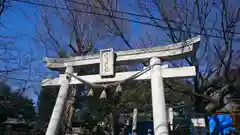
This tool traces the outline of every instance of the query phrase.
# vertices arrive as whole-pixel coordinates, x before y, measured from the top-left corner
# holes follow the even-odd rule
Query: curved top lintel
[[[150,48],[137,49],[125,51],[120,51],[116,52],[116,62],[133,61],[139,61],[149,59],[152,57],[157,57],[165,59],[179,59],[190,55],[195,51],[197,47],[197,43],[201,42],[200,41],[200,36],[196,36],[196,37],[189,39],[185,41],[173,44],[161,46],[158,46]],[[64,68],[68,66],[79,66],[88,65],[99,64],[100,60],[100,58],[99,54],[93,54],[95,55],[79,56],[67,58],[47,58],[47,57],[43,60],[47,63],[47,67],[50,68],[54,69],[59,68]]]

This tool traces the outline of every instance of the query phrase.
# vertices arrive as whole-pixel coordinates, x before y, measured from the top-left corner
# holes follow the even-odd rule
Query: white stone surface
[[[120,81],[125,79],[140,71],[131,71],[129,72],[124,72],[116,73],[115,77],[111,78],[101,78],[100,74],[92,75],[78,76],[88,82],[93,83],[104,83]],[[163,78],[184,77],[192,77],[196,75],[195,67],[193,66],[191,66],[189,67],[168,68],[163,68],[162,71],[162,76]],[[43,80],[42,82],[42,86],[57,86],[61,85],[65,77],[65,75],[60,75],[59,78],[47,79]],[[149,71],[136,78],[135,80],[149,80],[150,78],[150,72],[152,71]],[[80,82],[74,78],[72,78],[70,84],[82,84],[82,82]]]
[[[121,62],[140,61],[144,61],[148,60],[153,57],[157,57],[167,59],[179,59],[179,58],[191,55],[194,50],[197,46],[193,46],[196,44],[200,42],[200,36],[198,36],[191,39],[181,42],[174,44],[167,45],[161,46],[155,46],[157,47],[139,49],[124,51],[120,51],[116,52],[116,62]],[[68,66],[80,66],[87,65],[89,66],[95,64],[99,64],[100,62],[100,55],[98,54],[94,54],[96,55],[80,56],[68,58],[47,58],[47,57],[43,60],[45,61],[48,68],[57,69],[64,68]]]
[[[167,135],[169,134],[168,129],[168,121],[166,108],[166,104],[164,92],[164,88],[162,71],[163,69],[161,66],[161,61],[159,58],[153,57],[150,61],[150,66],[153,66],[151,72],[151,83],[152,101],[153,116],[154,130],[154,134],[157,135]]]
[[[114,74],[114,54],[113,49],[103,49],[105,50],[100,50],[100,73],[101,77],[113,76]]]
[[[57,135],[59,131],[60,124],[61,118],[65,104],[68,93],[68,89],[70,85],[69,86],[70,80],[71,79],[66,77],[68,76],[65,76],[63,80],[59,91],[58,94],[54,107],[52,113],[48,127],[46,133],[46,135]],[[73,67],[67,67],[66,70],[66,72],[71,73],[73,72]]]

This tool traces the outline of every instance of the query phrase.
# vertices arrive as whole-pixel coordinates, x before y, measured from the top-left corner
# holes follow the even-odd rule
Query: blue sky
[[[1,22],[6,25],[8,29],[1,28],[0,32],[6,35],[21,35],[19,39],[17,41],[15,45],[15,49],[23,55],[29,52],[33,52],[28,54],[32,56],[31,57],[35,59],[33,63],[31,64],[32,68],[32,69],[39,68],[39,65],[43,65],[42,60],[42,59],[44,55],[44,50],[40,47],[35,44],[32,39],[35,37],[35,24],[37,23],[39,14],[37,10],[37,7],[30,5],[19,3],[12,2],[10,3],[14,5],[10,9],[6,9],[5,11],[1,17]],[[39,89],[39,86],[40,82],[33,82],[35,83],[31,83],[28,85],[33,85],[30,89],[25,92],[25,95],[32,98],[36,101],[36,94],[35,94],[33,89]],[[27,78],[30,73],[26,72],[18,72],[17,78],[22,79],[23,79]],[[11,85],[15,90],[25,84],[15,81],[11,83]],[[31,77],[30,76],[31,80],[35,79],[36,78]],[[36,71],[32,70],[31,73],[35,72]]]

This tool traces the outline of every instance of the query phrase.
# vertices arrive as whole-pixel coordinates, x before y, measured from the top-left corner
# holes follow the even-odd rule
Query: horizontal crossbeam
[[[113,78],[100,78],[102,77],[98,74],[92,75],[78,76],[82,79],[88,82],[93,83],[103,83],[116,82],[121,81],[135,74],[140,71],[131,71],[127,72],[122,72],[116,73],[115,77]],[[188,77],[192,77],[196,75],[195,67],[193,66],[189,66],[191,67],[187,67],[169,68],[163,68],[162,70],[162,74],[163,78],[167,78]],[[46,79],[42,81],[42,86],[59,86],[61,85],[63,80],[65,79],[66,75],[63,74],[58,77],[60,78]],[[150,74],[151,70],[147,72],[136,78],[135,80],[149,80],[150,78]],[[72,78],[70,84],[84,84],[74,78]]]
[[[166,60],[175,59],[179,59],[183,57],[189,56],[195,49],[194,43],[195,44],[199,42],[200,42],[200,36],[198,36],[191,39],[181,42],[174,44],[166,45],[162,46],[158,46],[150,48],[139,49],[124,51],[120,51],[116,52],[116,63],[122,62],[124,63],[134,61],[142,62],[148,60],[153,57],[158,57],[162,59],[168,59]],[[52,69],[59,70],[68,66],[72,66],[74,67],[86,65],[91,66],[89,65],[99,64],[100,62],[100,55],[98,54],[94,54],[96,55],[81,56],[66,58],[47,58],[46,56],[45,60],[47,67]]]

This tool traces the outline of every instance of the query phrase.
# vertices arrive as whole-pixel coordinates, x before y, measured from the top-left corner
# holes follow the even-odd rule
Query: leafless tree
[[[113,29],[118,26],[121,31],[124,29],[119,25],[120,21],[112,21],[110,13],[105,13],[103,7],[98,6],[101,5],[107,8],[105,4],[104,0],[98,1],[99,2],[91,1],[77,1],[79,0],[73,1],[69,0],[63,1],[47,1],[42,0],[41,3],[46,3],[50,5],[53,5],[57,7],[64,7],[66,10],[58,9],[50,9],[47,7],[41,7],[40,12],[41,10],[41,21],[37,28],[37,36],[38,34],[37,40],[41,44],[45,46],[47,51],[51,51],[57,53],[57,55],[64,50],[67,53],[69,53],[71,49],[73,52],[80,51],[78,55],[85,55],[89,52],[93,51],[94,46],[97,42],[97,41],[106,43],[107,41],[111,41],[119,32]],[[67,45],[72,42],[73,46],[68,47]],[[58,25],[61,29],[56,28],[54,25]],[[100,13],[103,15],[96,15],[93,13]],[[112,3],[108,3],[107,7],[108,6],[114,4]],[[68,40],[71,42],[67,43],[67,41]],[[113,24],[115,27],[112,27]],[[112,24],[108,24],[111,22]]]
[[[21,33],[16,31],[12,31],[11,29],[5,21],[5,18],[7,18],[3,12],[1,16],[0,25],[0,30],[1,28],[0,35],[0,68],[0,81],[6,81],[10,83],[17,84],[21,84],[20,89],[23,90],[21,93],[25,92],[26,88],[28,90],[29,82],[33,81],[32,74],[32,70],[33,70],[31,65],[35,60],[32,56],[33,52],[31,46],[27,52],[27,50],[21,51],[17,45],[15,44],[19,41],[24,37]],[[4,11],[11,11],[12,7],[10,6],[12,5],[5,1],[4,6]],[[22,77],[22,74],[24,74],[24,77]],[[9,34],[9,33],[13,33],[14,34]]]

